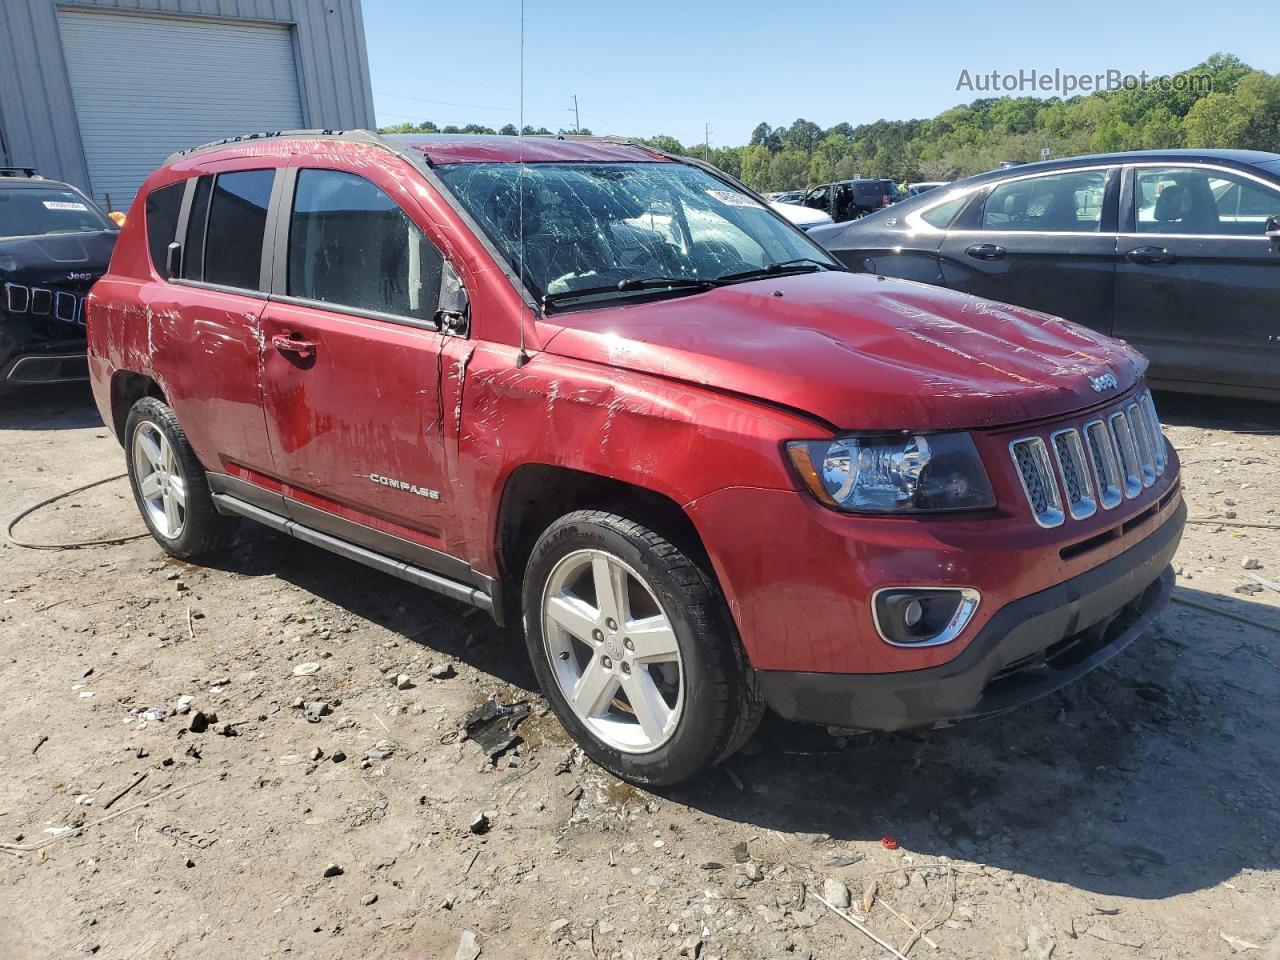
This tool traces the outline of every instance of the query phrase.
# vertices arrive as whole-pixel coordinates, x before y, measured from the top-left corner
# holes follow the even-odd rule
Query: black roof
[[[1253,150],[1181,148],[1177,149],[1130,151],[1078,156],[1024,164],[980,174],[954,182],[952,186],[977,184],[991,180],[1023,177],[1035,173],[1112,163],[1157,162],[1183,163],[1192,161],[1217,163],[1238,167],[1255,167],[1261,164],[1280,162],[1280,154]]]
[[[77,189],[70,184],[62,181],[45,178],[36,173],[34,168],[12,168],[0,167],[0,188],[49,187]]]

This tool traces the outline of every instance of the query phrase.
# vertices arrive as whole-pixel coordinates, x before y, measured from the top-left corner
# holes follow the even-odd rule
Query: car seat
[[[1161,227],[1161,232],[1176,232],[1172,227],[1184,226],[1183,221],[1191,211],[1191,196],[1185,187],[1176,183],[1167,186],[1162,190],[1155,204],[1154,219]]]

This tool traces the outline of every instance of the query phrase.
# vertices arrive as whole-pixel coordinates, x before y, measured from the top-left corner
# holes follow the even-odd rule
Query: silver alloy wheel
[[[167,539],[173,540],[181,536],[185,524],[187,488],[171,444],[157,425],[145,420],[135,430],[133,442],[133,462],[142,502],[148,518],[154,530]]]
[[[627,753],[647,753],[664,745],[676,731],[684,703],[684,680],[682,660],[673,627],[647,582],[633,569],[614,555],[595,548],[574,551],[557,562],[548,579],[542,594],[543,644],[561,693],[574,713],[595,736],[612,748]]]

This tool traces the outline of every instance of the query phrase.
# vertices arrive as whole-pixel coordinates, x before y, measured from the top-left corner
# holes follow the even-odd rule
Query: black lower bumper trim
[[[860,729],[895,730],[933,725],[937,722],[1000,713],[1051,693],[1111,659],[1144,632],[1167,602],[1173,588],[1172,560],[1185,525],[1186,507],[1181,501],[1173,514],[1143,540],[1119,556],[1069,580],[1004,606],[956,658],[934,668],[885,674],[843,674],[766,671],[759,673],[769,707],[789,719]]]
[[[0,369],[0,384],[16,386],[85,381],[89,378],[87,356],[84,348],[74,352],[24,354],[15,357]]]

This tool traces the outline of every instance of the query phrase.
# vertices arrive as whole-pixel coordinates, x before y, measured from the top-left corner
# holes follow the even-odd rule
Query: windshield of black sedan
[[[516,163],[462,163],[439,166],[436,171],[518,274],[523,270],[525,283],[536,297],[609,287],[647,279],[712,280],[800,260],[839,267],[828,255],[750,196],[693,166],[668,162],[647,163],[524,164],[523,173]],[[523,224],[517,199],[523,195]]]
[[[7,238],[53,234],[112,231],[117,228],[91,203],[74,191],[63,188],[24,186],[0,189],[0,237]]]

